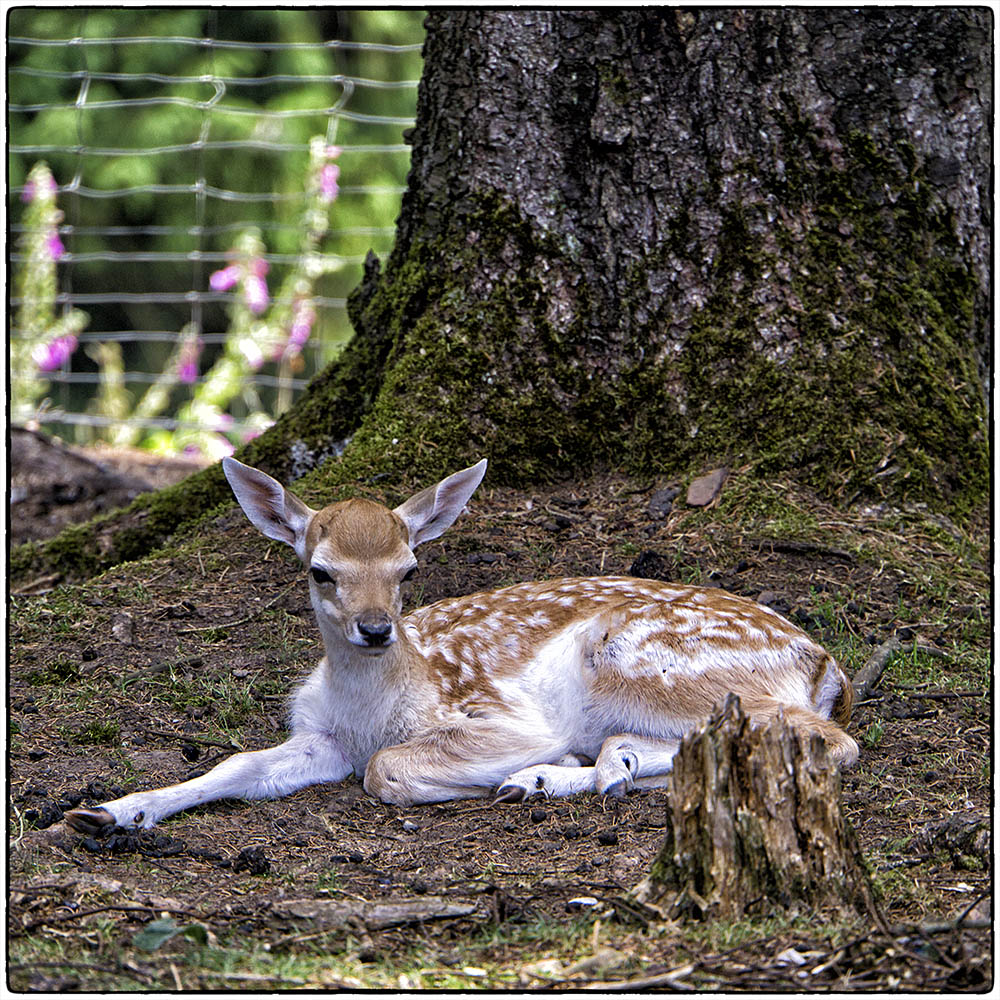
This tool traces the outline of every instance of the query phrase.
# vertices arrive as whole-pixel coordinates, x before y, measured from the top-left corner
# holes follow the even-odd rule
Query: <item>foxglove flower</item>
[[[247,306],[254,315],[260,315],[267,307],[269,303],[269,297],[267,285],[264,276],[267,270],[266,262],[258,259],[252,262],[250,272],[246,276],[244,282],[244,295]]]
[[[320,201],[325,204],[331,203],[337,196],[339,191],[338,182],[340,170],[339,166],[332,164],[326,164],[321,168],[319,178],[319,193]]]
[[[23,202],[28,203],[32,202],[39,193],[38,188],[34,179],[29,179],[25,184],[21,193],[21,198]],[[58,191],[58,185],[50,174],[43,172],[46,176],[46,183],[49,193],[55,195]]]
[[[38,344],[32,352],[32,358],[40,371],[45,372],[55,371],[63,365],[75,351],[77,344],[77,338],[71,334],[66,334],[55,338],[47,344]]]
[[[65,253],[65,247],[62,242],[57,231],[54,229],[46,239],[46,251],[53,260],[59,260]]]
[[[214,291],[219,292],[227,291],[235,286],[239,281],[241,274],[241,268],[237,265],[233,264],[212,273],[209,279],[210,288]]]
[[[250,368],[255,371],[261,367],[265,360],[264,356],[260,348],[254,340],[248,337],[245,337],[238,341],[238,349],[243,355]]]
[[[282,356],[287,359],[299,354],[302,348],[309,339],[312,327],[316,319],[316,313],[309,301],[305,300],[297,303],[293,315],[288,338]]]
[[[198,375],[198,361],[202,348],[201,338],[194,337],[183,344],[181,350],[177,370],[177,377],[180,382],[187,384],[194,383]]]

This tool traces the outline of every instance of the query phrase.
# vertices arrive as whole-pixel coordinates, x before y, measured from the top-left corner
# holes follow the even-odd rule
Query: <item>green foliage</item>
[[[207,945],[209,940],[207,928],[203,924],[195,923],[184,926],[178,925],[173,918],[166,917],[152,921],[144,926],[133,938],[133,944],[138,948],[147,952],[153,952],[170,940],[178,935],[193,940],[202,945]]]
[[[77,730],[65,732],[66,737],[70,742],[82,745],[103,745],[112,746],[118,743],[120,735],[120,728],[117,722],[109,721],[105,722],[93,721]]]
[[[40,685],[63,684],[76,678],[79,674],[79,666],[76,662],[63,658],[57,658],[42,668],[28,673],[25,677],[31,685],[36,686]]]
[[[71,252],[73,293],[125,291],[206,289],[210,270],[249,228],[257,227],[273,261],[268,284],[291,297],[302,278],[303,231],[315,234],[315,248],[344,267],[317,270],[315,256],[308,260],[309,294],[343,300],[358,281],[362,257],[372,246],[384,253],[397,212],[410,156],[400,147],[402,125],[412,116],[421,64],[420,51],[370,51],[324,44],[335,38],[403,46],[422,42],[422,12],[342,10],[19,8],[10,13],[8,65],[9,127],[9,191],[25,184],[40,147],[56,182],[101,191],[156,187],[111,198],[64,192],[62,208],[73,228],[66,241]],[[90,306],[92,330],[179,330],[195,322],[191,335],[225,330],[224,308],[209,301],[197,317],[188,304],[121,302]],[[348,146],[342,165],[347,183],[337,206],[335,233],[304,220],[303,181],[312,171],[311,137]],[[175,413],[192,395],[174,380],[156,383],[144,399],[133,398],[121,380],[99,405],[130,414]],[[100,357],[106,368],[165,373],[177,365],[176,351],[166,342],[122,342],[117,358],[105,350]],[[323,365],[352,334],[341,310],[319,310],[308,363]],[[263,401],[236,396],[236,419],[283,410],[289,395],[269,386],[262,389]],[[89,388],[69,384],[60,392],[69,409],[84,410]],[[176,260],[159,260],[154,275],[145,261],[116,256],[136,252],[178,255]],[[30,414],[46,386],[21,379],[35,393],[14,415]],[[147,234],[124,238],[99,232],[113,226],[143,227]],[[8,195],[8,214],[16,224],[29,222],[15,194]],[[202,368],[211,368],[225,353],[224,347],[207,344]],[[240,49],[196,42],[203,38],[246,42]],[[73,371],[94,370],[82,351],[73,358]],[[19,317],[14,342],[38,327]],[[18,365],[26,369],[34,341],[19,348]],[[317,76],[354,78],[352,86],[316,81]],[[25,45],[18,38],[64,40],[59,45]],[[289,325],[290,300],[272,322]],[[37,281],[55,290],[53,266]],[[331,117],[328,109],[343,102],[346,118]],[[210,194],[197,196],[192,187],[203,178]],[[214,196],[211,191],[236,192],[245,197]],[[207,78],[224,81],[221,96]],[[379,116],[386,121],[357,121],[356,116]],[[293,43],[309,47],[270,49]],[[50,223],[34,229],[44,237]],[[119,425],[115,437],[131,436]]]
[[[56,262],[63,253],[58,228],[63,217],[56,205],[56,183],[47,165],[40,161],[29,172],[23,197],[27,204],[23,222],[26,231],[19,243],[25,261],[14,278],[15,293],[21,300],[15,322],[21,336],[11,340],[10,359],[11,394],[11,415],[16,422],[34,415],[40,397],[45,394],[48,385],[43,373],[57,368],[76,349],[77,337],[87,322],[87,316],[79,310],[69,310],[58,316],[56,310]]]

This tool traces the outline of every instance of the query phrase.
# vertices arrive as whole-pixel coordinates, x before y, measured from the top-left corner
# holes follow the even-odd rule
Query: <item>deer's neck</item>
[[[404,741],[424,727],[433,710],[427,684],[423,683],[422,659],[403,635],[380,655],[368,653],[344,639],[326,643],[326,656],[306,685],[318,695],[313,704],[321,714],[315,721],[340,741],[357,769],[378,749]],[[297,700],[303,711],[307,711],[308,697]]]

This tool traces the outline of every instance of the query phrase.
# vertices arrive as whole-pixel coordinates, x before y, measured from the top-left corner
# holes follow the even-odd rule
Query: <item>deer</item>
[[[315,511],[265,472],[226,457],[223,471],[248,520],[266,537],[291,546],[307,573],[309,593],[326,654],[291,698],[288,740],[272,748],[236,753],[199,777],[65,813],[69,827],[91,835],[111,825],[146,829],[182,810],[220,799],[273,799],[318,783],[337,783],[356,775],[370,796],[401,807],[495,794],[495,803],[590,792],[621,797],[632,788],[665,787],[680,743],[732,692],[754,725],[766,724],[780,714],[793,729],[822,737],[831,758],[845,768],[858,758],[858,744],[846,731],[853,699],[851,681],[827,651],[771,608],[720,589],[622,576],[553,579],[453,597],[402,614],[404,586],[418,568],[414,549],[444,532],[456,520],[485,476],[486,460],[449,476],[392,509],[368,499],[351,497]]]

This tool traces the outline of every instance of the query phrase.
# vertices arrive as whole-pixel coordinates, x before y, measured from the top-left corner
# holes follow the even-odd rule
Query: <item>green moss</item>
[[[852,136],[846,146],[845,164],[835,168],[809,144],[810,132],[795,137],[803,152],[797,167],[775,184],[785,210],[805,227],[804,240],[761,218],[748,220],[749,209],[725,213],[715,266],[716,293],[695,316],[672,375],[689,404],[683,414],[658,388],[665,374],[651,364],[632,372],[631,409],[643,398],[655,401],[639,422],[630,455],[640,466],[652,459],[656,449],[667,450],[681,466],[705,460],[750,462],[763,474],[794,468],[824,496],[845,500],[868,497],[926,501],[962,516],[985,501],[989,483],[985,415],[968,336],[973,322],[974,280],[955,245],[947,210],[930,202],[930,189],[913,170],[913,152],[906,147],[880,152],[868,136]],[[751,293],[784,251],[793,263],[782,307],[767,321],[797,330],[798,340],[790,356],[770,357],[760,336],[761,310]],[[757,234],[770,228],[775,247],[765,251]],[[661,261],[655,258],[636,270],[637,283]],[[651,325],[669,322],[669,316],[658,316]]]

